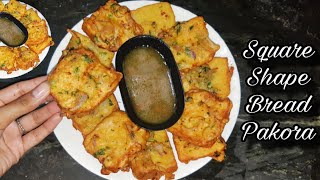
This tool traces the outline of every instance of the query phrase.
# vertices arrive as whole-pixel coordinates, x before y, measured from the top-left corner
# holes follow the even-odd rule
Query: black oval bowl
[[[124,74],[123,71],[123,63],[126,55],[134,49],[140,47],[151,47],[158,51],[162,55],[165,62],[170,72],[171,80],[173,88],[175,95],[175,111],[171,117],[166,121],[159,124],[155,124],[147,123],[138,118],[138,117],[134,110],[127,88],[126,83],[124,78],[120,81],[119,86],[121,94],[125,109],[129,117],[133,122],[141,127],[151,130],[162,130],[170,127],[178,121],[182,114],[184,110],[184,93],[179,72],[179,71],[172,53],[168,46],[161,40],[151,36],[143,35],[132,38],[127,41],[121,46],[117,52],[116,59],[116,70]]]
[[[1,43],[2,42],[8,46],[11,47],[17,47],[22,45],[27,41],[28,37],[28,32],[25,26],[18,20],[10,14],[2,12],[0,12],[0,18],[5,18],[12,22],[23,32],[24,36],[25,36],[23,41],[20,43],[16,45],[13,45],[9,43],[2,40],[0,36]]]

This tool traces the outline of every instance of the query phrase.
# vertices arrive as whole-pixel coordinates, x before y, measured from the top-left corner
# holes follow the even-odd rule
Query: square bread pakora
[[[219,50],[220,46],[211,41],[209,37],[208,31],[206,27],[206,23],[202,17],[196,17],[188,21],[175,23],[177,24],[168,30],[160,33],[158,37],[164,40],[170,48],[178,66],[179,70],[183,71],[187,71],[192,68],[198,66],[202,65],[206,63],[212,59],[217,51]]]
[[[182,139],[195,145],[205,147],[209,147],[213,145],[217,140],[220,136],[223,130],[225,125],[229,120],[229,114],[232,107],[232,102],[228,98],[224,99],[221,99],[215,96],[214,94],[204,90],[193,90],[185,93],[185,108],[183,113],[179,120],[173,126],[168,129],[173,135],[177,136]]]
[[[1,0],[0,3],[0,12],[4,10],[5,6]]]
[[[131,16],[130,10],[125,6],[121,6],[114,0],[110,0],[103,6],[102,6],[88,18],[85,18],[82,27],[83,31],[89,36],[92,41],[100,47],[107,49],[114,52],[118,50],[118,49],[124,42],[133,37],[139,35],[143,34],[143,29],[140,25],[135,22]]]
[[[16,65],[16,59],[18,59],[19,55],[14,52],[14,48],[12,48],[5,46],[0,46],[0,70],[8,71],[7,72],[8,74],[13,73],[11,72],[17,70]]]
[[[15,17],[16,19],[20,20],[23,15],[24,17],[24,13],[25,14],[27,10],[26,9],[27,5],[25,4],[23,4],[16,0],[10,0],[5,6],[3,10],[3,11],[8,13]]]
[[[174,136],[173,138],[174,142],[177,152],[179,160],[184,163],[189,163],[189,161],[194,160],[205,157],[211,157],[215,160],[219,162],[221,162],[224,160],[225,156],[226,144],[222,137],[218,138],[216,142],[210,147],[202,147],[194,145],[193,144],[183,140],[178,137]]]
[[[114,111],[111,115],[107,117],[89,134],[85,137],[84,144],[86,151],[96,157],[103,166],[101,172],[103,174],[107,175],[111,173],[115,173],[119,171],[129,171],[129,161],[132,156],[146,147],[146,142],[149,137],[149,132],[135,125],[128,117],[125,112],[119,111]]]
[[[108,116],[113,112],[117,110],[119,110],[118,103],[114,95],[111,95],[103,102],[97,107],[89,114],[82,117],[74,117],[72,118],[73,124],[73,126],[81,132],[84,137],[95,129],[95,128],[102,120]]]
[[[69,52],[68,51],[82,48],[92,51],[96,56],[99,59],[100,63],[107,67],[112,67],[112,62],[114,55],[114,53],[105,49],[99,47],[88,37],[81,34],[77,32],[72,30],[68,30],[68,32],[72,34],[72,36],[66,49],[63,53],[63,54],[67,54]]]
[[[230,82],[233,72],[233,67],[229,67],[227,58],[214,57],[212,60],[202,66],[196,67],[187,72],[181,73],[181,76],[185,92],[186,92],[192,89],[201,89],[209,91],[216,94],[219,98],[227,98],[230,93]]]
[[[174,26],[176,22],[175,20],[175,16],[170,4],[167,2],[160,2],[153,4],[144,6],[135,10],[132,10],[131,13],[132,17],[136,22],[142,26],[144,30],[144,34],[153,35],[151,36],[156,36],[161,32],[170,28]]]
[[[19,54],[19,58],[16,59],[16,65],[17,69],[21,69],[26,70],[30,68],[35,66],[35,64],[36,64],[40,61],[38,55],[33,51],[26,47],[22,46],[21,47],[15,48],[14,47],[14,52],[17,54]]]
[[[165,130],[159,131],[152,131],[146,145],[146,149],[135,154],[130,163],[131,168],[134,176],[139,180],[156,179],[160,179],[164,174],[166,179],[174,179],[174,173],[177,169],[177,165],[167,134]]]
[[[67,117],[71,118],[74,116],[81,117],[91,112],[102,102],[111,95],[112,95],[122,77],[121,73],[117,72],[112,68],[108,68],[102,65],[94,54],[90,51],[83,49],[77,49],[79,50],[70,51],[67,55],[62,57],[58,64],[51,74],[49,75],[48,80],[50,84],[51,94],[56,100],[58,104]]]

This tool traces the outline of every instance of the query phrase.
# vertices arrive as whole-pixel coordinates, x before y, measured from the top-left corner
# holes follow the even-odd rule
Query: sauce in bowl
[[[141,35],[130,39],[121,46],[117,52],[116,59],[116,70],[123,73],[124,78],[120,81],[119,86],[123,103],[127,114],[132,121],[141,127],[152,130],[162,130],[170,127],[178,121],[184,110],[184,94],[179,71],[172,53],[169,47],[161,40],[155,37],[145,35]]]
[[[132,104],[135,112],[140,119],[148,123],[154,124],[158,124],[163,122],[167,120],[171,117],[174,112],[175,108],[175,97],[174,92],[171,86],[171,81],[170,72],[162,57],[159,52],[154,49],[150,47],[138,47],[130,52],[125,58],[123,65],[123,71],[127,87]]]

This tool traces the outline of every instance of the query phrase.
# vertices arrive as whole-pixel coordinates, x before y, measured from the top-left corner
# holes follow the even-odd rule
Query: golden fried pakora
[[[203,90],[193,90],[186,93],[185,98],[186,99],[184,112],[176,124],[169,128],[170,132],[184,140],[198,146],[209,147],[213,145],[220,136],[223,130],[225,125],[229,119],[229,114],[232,107],[232,103],[228,98],[224,99],[220,99],[213,94],[207,91]]]
[[[27,5],[23,4],[22,5],[19,1],[15,0],[11,0],[5,5],[4,12],[6,12],[10,14],[16,18],[16,19],[20,20],[23,15],[24,17],[24,15],[26,12],[27,11],[26,8]]]
[[[172,27],[175,25],[175,16],[170,4],[167,2],[161,2],[153,4],[145,6],[144,6],[135,10],[131,11],[132,18],[139,24],[143,27],[144,31],[144,34],[152,35],[153,36],[157,36],[159,33]]]
[[[181,76],[185,92],[186,92],[192,89],[201,89],[209,91],[216,94],[219,98],[227,98],[230,93],[230,82],[232,75],[233,71],[233,67],[228,67],[228,58],[219,58],[215,57],[209,62],[201,66],[193,68],[190,71],[181,73]]]
[[[13,72],[11,71],[15,71],[17,69],[16,66],[16,59],[18,58],[18,54],[15,53],[13,48],[8,47],[4,46],[1,46],[0,49],[0,70],[8,71],[6,72],[9,74]]]
[[[1,0],[0,3],[0,12],[4,10],[5,6]]]
[[[17,69],[27,70],[28,69],[35,66],[35,64],[36,64],[40,61],[38,55],[34,52],[29,49],[29,48],[22,46],[21,47],[15,48],[14,49],[15,54],[19,54],[19,58],[16,59],[16,65]]]
[[[25,16],[21,17],[21,22],[24,26],[28,26],[28,25],[33,23],[37,23],[41,22],[42,19],[41,19],[36,11],[32,9],[28,9],[24,15]]]
[[[95,128],[102,120],[108,116],[113,112],[117,110],[119,110],[118,103],[114,95],[112,95],[109,97],[97,107],[94,111],[89,114],[82,117],[76,117],[72,118],[73,124],[73,126],[81,132],[84,137],[95,129]]]
[[[102,102],[113,93],[122,77],[121,73],[117,72],[112,68],[108,68],[102,65],[94,54],[90,51],[83,49],[77,49],[79,50],[70,51],[67,55],[62,57],[62,58],[54,70],[49,76],[48,78],[51,88],[51,95],[55,98],[65,114],[69,117],[75,116],[80,117],[89,113]]]
[[[168,30],[161,33],[158,36],[166,42],[169,46],[173,54],[178,66],[180,71],[187,71],[193,67],[200,66],[206,63],[212,59],[217,51],[219,50],[220,46],[214,43],[209,39],[208,32],[206,28],[206,24],[203,17],[197,17],[185,22],[179,22],[173,27]]]
[[[149,133],[145,130],[135,125],[128,117],[125,112],[119,111],[114,111],[111,115],[107,117],[89,134],[85,137],[84,144],[86,150],[100,161],[103,165],[101,173],[107,175],[111,173],[115,173],[119,171],[129,171],[129,161],[132,155],[140,151],[145,148]]]
[[[68,30],[68,32],[72,34],[72,37],[67,47],[67,49],[68,50],[64,51],[64,54],[71,50],[83,48],[91,51],[96,55],[100,62],[102,64],[107,67],[112,67],[112,62],[114,55],[114,53],[107,50],[99,47],[91,41],[91,39],[77,32],[72,30]]]
[[[89,36],[92,41],[100,47],[107,49],[114,52],[118,50],[118,49],[124,42],[133,37],[139,35],[143,33],[143,29],[140,25],[135,22],[131,16],[130,11],[126,6],[122,6],[118,4],[115,0],[109,0],[105,5],[100,7],[97,11],[93,13],[91,17],[85,18],[82,27],[83,31]]]
[[[181,139],[178,137],[174,136],[173,140],[176,148],[179,160],[184,163],[187,163],[192,160],[196,160],[200,158],[207,157],[211,157],[215,160],[219,162],[223,161],[225,157],[225,152],[226,146],[225,141],[221,137],[217,139],[217,141],[210,147],[202,147],[194,145],[193,144]]]
[[[163,131],[156,131],[150,132],[150,136],[148,140],[146,145],[146,149],[135,154],[130,163],[131,168],[133,173],[136,178],[140,180],[154,179],[160,179],[161,176],[165,175],[166,179],[174,179],[174,173],[177,169],[177,165],[170,143],[166,131],[162,130]]]

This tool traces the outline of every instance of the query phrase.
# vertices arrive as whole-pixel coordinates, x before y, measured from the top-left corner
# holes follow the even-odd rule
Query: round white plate
[[[0,79],[7,79],[17,77],[25,74],[31,71],[35,68],[43,61],[47,54],[50,48],[50,46],[46,48],[45,48],[39,56],[39,60],[40,60],[37,65],[26,70],[21,70],[14,71],[10,74],[7,74],[7,72],[3,70],[0,70]],[[41,19],[45,20],[46,23],[48,28],[48,35],[51,36],[51,31],[48,23],[44,16],[36,9],[33,7],[27,4],[27,9],[31,9],[31,8],[36,11]],[[7,46],[1,42],[0,41],[0,46]],[[10,1],[3,1],[4,4],[6,4]],[[22,2],[21,2],[19,3],[26,4]]]
[[[66,151],[80,164],[87,169],[97,175],[107,179],[117,179],[121,180],[126,179],[135,179],[131,172],[123,172],[113,173],[109,175],[102,175],[100,172],[102,165],[91,155],[87,153],[83,145],[83,138],[80,132],[73,128],[71,120],[64,118],[55,130],[54,132],[57,138]],[[237,119],[240,103],[240,83],[239,76],[236,64],[232,55],[226,44],[216,31],[209,25],[206,26],[209,32],[210,39],[221,46],[219,51],[216,54],[217,57],[228,57],[229,65],[235,67],[231,81],[231,92],[229,97],[233,104],[233,107],[230,114],[230,120],[226,125],[222,134],[222,137],[227,141],[232,132]],[[179,162],[172,139],[172,134],[168,133],[169,137],[178,165],[178,169],[175,173],[175,178],[178,179],[185,177],[196,171],[208,163],[212,158],[207,157],[192,161],[187,164]],[[62,52],[66,47],[71,37],[69,32],[60,43],[55,52],[52,58],[48,70],[48,74],[56,66],[62,54]],[[178,6],[172,5],[172,7],[176,17],[176,21],[185,21],[197,16],[194,14]],[[123,2],[119,4],[127,6],[130,10],[158,2],[155,1],[132,1],[128,2]],[[115,92],[115,95],[119,103],[120,110],[124,110],[122,101],[119,89],[117,88]],[[82,19],[80,22],[75,25],[72,29],[84,34],[81,28],[83,23]]]

